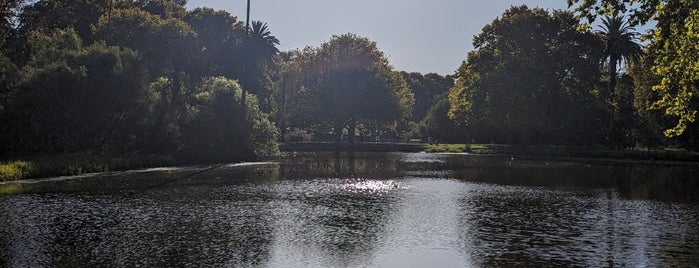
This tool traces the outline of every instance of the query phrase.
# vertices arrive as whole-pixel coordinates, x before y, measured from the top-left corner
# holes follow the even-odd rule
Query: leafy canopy
[[[598,141],[597,79],[599,75],[598,63],[601,58],[600,41],[592,32],[578,32],[579,23],[570,13],[557,11],[550,13],[540,8],[531,9],[525,6],[511,7],[503,15],[484,27],[481,33],[474,38],[474,50],[469,53],[468,58],[457,71],[455,83],[449,94],[451,107],[449,111],[450,117],[469,127],[473,135],[488,142],[521,143],[592,143]]]
[[[649,32],[650,44],[647,52],[653,55],[654,60],[652,69],[654,73],[660,77],[660,82],[652,88],[659,93],[660,98],[652,107],[664,110],[665,114],[676,118],[676,125],[664,132],[667,137],[675,137],[683,134],[687,127],[695,123],[699,104],[697,97],[699,90],[699,45],[699,10],[699,1],[691,0],[568,0],[569,6],[576,5],[576,10],[580,16],[592,21],[600,14],[631,14],[631,25],[643,24],[653,20],[657,26]]]

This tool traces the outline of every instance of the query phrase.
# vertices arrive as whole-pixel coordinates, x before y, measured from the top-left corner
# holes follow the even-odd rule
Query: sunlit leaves
[[[699,92],[699,9],[692,9],[688,15],[683,25],[674,25],[668,29],[657,30],[652,47],[657,51],[656,59],[653,71],[663,79],[653,89],[661,93],[661,99],[655,103],[655,107],[664,109],[666,114],[678,118],[677,125],[664,133],[670,137],[681,135],[687,127],[687,125],[695,122],[698,108],[696,97]],[[660,15],[664,15],[665,9],[659,9]]]
[[[681,136],[690,124],[695,124],[696,116],[699,105],[696,97],[699,85],[699,39],[696,35],[699,31],[699,1],[693,0],[625,0],[621,1],[613,0],[568,0],[569,5],[577,5],[576,10],[591,21],[599,14],[623,14],[627,12],[631,14],[631,24],[641,24],[653,20],[656,24],[655,28],[651,30],[651,41],[648,51],[654,57],[653,72],[661,78],[659,84],[652,88],[659,92],[660,98],[652,107],[664,110],[665,114],[677,118],[677,124],[665,132],[666,136],[671,137]]]

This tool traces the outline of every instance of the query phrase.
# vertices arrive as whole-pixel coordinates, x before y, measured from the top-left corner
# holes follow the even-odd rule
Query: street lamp
[[[246,101],[246,90],[248,82],[247,67],[248,63],[249,45],[249,29],[250,7],[250,0],[247,0],[246,15],[245,38],[244,50],[242,82],[241,84],[242,90],[242,94],[241,98],[243,115],[245,117],[247,116],[246,112],[247,108]]]

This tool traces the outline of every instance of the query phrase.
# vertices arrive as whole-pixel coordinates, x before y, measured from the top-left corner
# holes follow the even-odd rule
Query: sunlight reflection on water
[[[358,193],[382,194],[392,190],[403,189],[410,189],[411,187],[395,180],[370,180],[358,178],[352,178],[348,179],[344,179],[340,184],[331,184],[332,187],[336,187],[338,189]]]
[[[480,157],[461,155],[401,154],[380,154],[365,156],[359,154],[335,158],[317,157],[295,158],[290,162],[232,165],[205,172],[181,170],[131,174],[132,177],[81,179],[29,185],[37,188],[37,193],[0,196],[0,266],[17,267],[137,267],[428,267],[578,266],[589,267],[617,266],[648,267],[662,266],[685,267],[699,263],[699,210],[692,170],[620,166],[591,166],[505,159],[496,156]]]

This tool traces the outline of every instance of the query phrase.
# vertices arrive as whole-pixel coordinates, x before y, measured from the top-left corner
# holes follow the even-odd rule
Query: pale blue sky
[[[489,23],[511,6],[525,4],[531,7],[540,7],[548,9],[567,9],[566,0],[354,0],[350,1],[328,0],[251,0],[251,20],[260,20],[268,23],[271,31],[281,42],[279,49],[284,51],[309,46],[317,46],[331,38],[332,36],[351,32],[377,42],[378,47],[388,56],[390,62],[396,69],[401,71],[434,72],[444,75],[453,74],[472,48],[472,38],[480,32],[483,26]],[[244,22],[246,0],[189,0],[187,7],[191,9],[200,6],[226,10]]]

